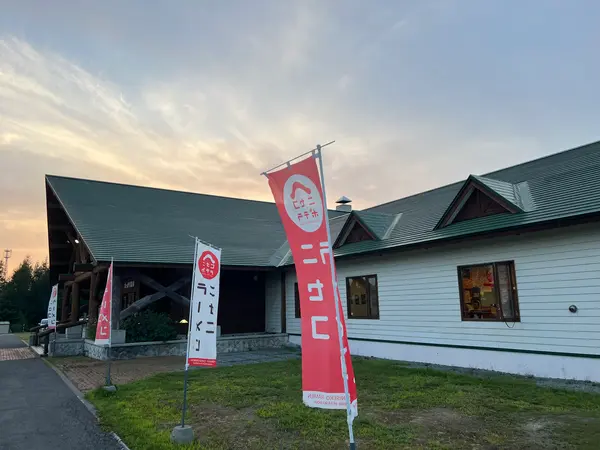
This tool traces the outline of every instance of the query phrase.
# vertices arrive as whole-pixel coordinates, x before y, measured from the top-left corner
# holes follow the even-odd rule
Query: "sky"
[[[600,139],[600,89],[599,84],[600,2],[589,0],[404,0],[311,0],[145,1],[0,0],[0,249],[11,248],[13,269],[26,254],[39,261],[47,256],[44,174],[54,174],[269,201],[272,194],[260,172],[327,141],[337,141],[324,150],[325,179],[330,207],[341,194],[352,198],[354,208],[360,209],[574,147]]]

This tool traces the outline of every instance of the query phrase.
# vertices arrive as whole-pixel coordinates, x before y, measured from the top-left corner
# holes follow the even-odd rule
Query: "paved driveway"
[[[120,445],[109,435],[101,431],[94,417],[77,397],[65,384],[59,376],[38,357],[28,359],[14,360],[0,360],[0,450],[46,450],[50,449],[73,450],[121,450]],[[10,350],[18,346],[21,351],[31,352],[17,337],[9,335],[0,335],[0,350]]]

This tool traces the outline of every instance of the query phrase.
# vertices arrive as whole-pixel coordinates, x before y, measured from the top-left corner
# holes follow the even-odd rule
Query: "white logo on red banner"
[[[302,354],[302,378],[303,400],[307,406],[331,409],[346,409],[346,398],[341,363],[343,357],[346,365],[352,417],[357,416],[357,396],[353,369],[349,351],[344,317],[340,313],[340,324],[336,320],[335,291],[339,300],[339,291],[332,277],[330,262],[331,247],[329,242],[325,220],[327,220],[319,173],[314,158],[311,157],[278,171],[267,174],[269,182],[288,240],[295,264],[301,305]],[[342,356],[339,341],[341,332],[344,351]]]
[[[285,209],[290,219],[305,232],[313,232],[319,229],[323,222],[323,202],[319,191],[313,182],[306,176],[299,174],[294,174],[288,178],[285,183],[283,192]]]
[[[193,285],[190,305],[191,311],[189,327],[188,354],[187,365],[192,366],[215,367],[217,352],[216,348],[220,269],[220,263],[221,251],[210,247],[197,240],[196,255],[200,255],[194,267]]]
[[[48,323],[47,328],[50,329],[55,329],[57,320],[57,306],[58,288],[58,284],[52,287],[52,289],[47,312]]]
[[[110,345],[111,341],[111,327],[112,305],[112,295],[113,273],[113,264],[111,263],[108,272],[106,285],[98,315],[98,319],[96,333],[95,344],[100,345]]]

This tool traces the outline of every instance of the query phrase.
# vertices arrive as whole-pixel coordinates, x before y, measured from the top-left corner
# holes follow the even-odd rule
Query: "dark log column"
[[[92,272],[90,283],[90,289],[88,310],[89,322],[92,323],[96,322],[98,315],[98,310],[99,306],[98,302],[97,291],[98,275],[96,272]]]
[[[286,290],[286,271],[281,271],[281,277],[280,281],[281,285],[281,317],[280,315],[281,323],[281,333],[286,333],[286,318],[287,314],[286,309],[287,309]]]
[[[69,286],[65,285],[63,285],[62,299],[61,310],[61,322],[65,322],[68,320],[69,316],[68,304],[69,292]]]
[[[113,275],[112,296],[112,306],[111,317],[112,315],[111,325],[113,330],[119,329],[120,324],[121,300],[121,288],[122,288],[120,276]],[[116,271],[113,265],[113,273]]]
[[[71,301],[71,309],[70,322],[75,322],[79,319],[80,296],[79,282],[75,282],[72,284]]]

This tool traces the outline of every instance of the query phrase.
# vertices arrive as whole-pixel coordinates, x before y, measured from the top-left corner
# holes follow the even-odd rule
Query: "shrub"
[[[147,310],[128,317],[122,321],[122,328],[126,330],[126,338],[127,342],[140,342],[163,341],[174,340],[177,336],[177,332],[171,319],[165,314],[158,313],[150,310]]]
[[[97,321],[95,320],[93,321],[88,321],[86,328],[86,339],[93,340],[95,340],[97,327]]]

